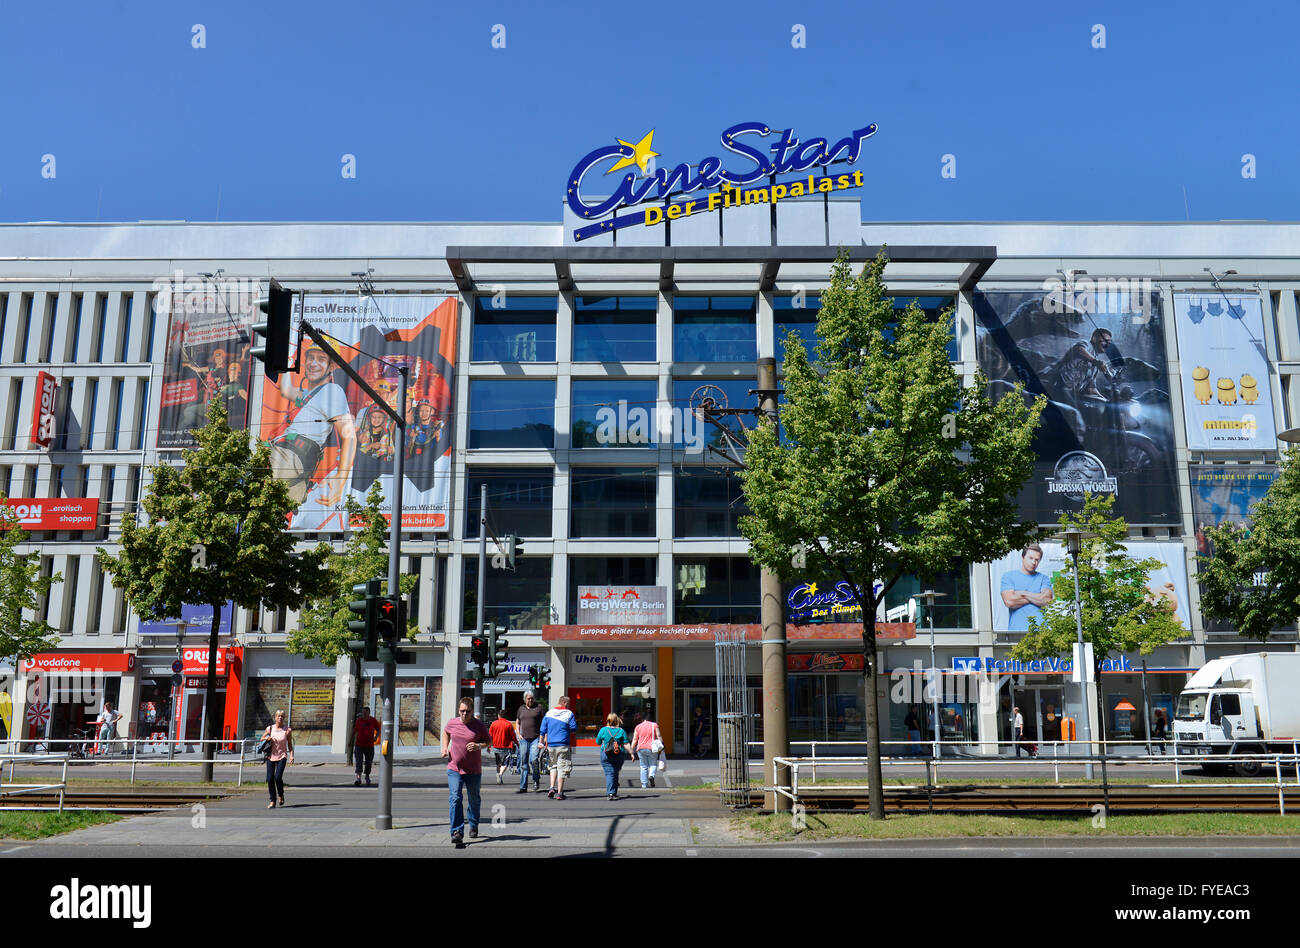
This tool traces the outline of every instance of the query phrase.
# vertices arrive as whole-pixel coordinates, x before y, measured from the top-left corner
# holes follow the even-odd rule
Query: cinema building
[[[1162,561],[1151,588],[1177,608],[1187,637],[1146,656],[1115,656],[1100,684],[1111,737],[1145,734],[1147,708],[1170,707],[1192,670],[1214,657],[1257,648],[1203,619],[1195,577],[1205,524],[1244,519],[1275,474],[1280,431],[1300,425],[1300,225],[1271,223],[944,223],[867,221],[857,199],[838,193],[772,203],[743,204],[576,240],[573,211],[551,223],[192,223],[0,224],[0,480],[46,573],[62,574],[40,611],[63,635],[58,648],[3,671],[16,679],[6,731],[24,742],[62,736],[95,715],[104,696],[126,710],[121,736],[186,741],[215,713],[229,740],[257,733],[275,709],[287,710],[303,754],[343,749],[353,688],[345,663],[332,667],[285,650],[296,613],[226,607],[220,618],[219,707],[203,707],[210,609],[193,605],[174,623],[142,623],[105,576],[95,549],[116,550],[123,518],[135,515],[155,465],[176,462],[208,396],[221,393],[251,431],[275,440],[292,410],[237,339],[252,312],[212,308],[207,323],[183,323],[169,286],[277,279],[318,311],[332,300],[364,322],[368,309],[439,331],[412,415],[434,460],[411,490],[402,569],[419,576],[418,634],[397,676],[401,755],[436,751],[438,729],[468,686],[466,659],[477,610],[479,496],[486,484],[492,533],[523,538],[514,570],[488,563],[486,618],[510,629],[511,669],[484,685],[487,710],[518,703],[532,663],[552,667],[552,695],[572,694],[588,739],[609,709],[632,714],[652,700],[673,752],[687,752],[696,708],[713,743],[718,628],[746,627],[751,705],[760,710],[759,573],[736,526],[746,506],[697,409],[755,407],[756,359],[782,356],[790,328],[812,345],[819,296],[839,246],[861,262],[888,246],[886,281],[899,306],[914,298],[929,313],[955,308],[950,359],[967,380],[981,367],[996,392],[1032,376],[1051,400],[1023,510],[1048,525],[1081,502],[1082,484],[1114,493],[1135,551]],[[1008,657],[1032,613],[1018,596],[1066,564],[1059,543],[990,564],[950,564],[929,585],[943,594],[933,611],[935,653],[945,681],[940,720],[944,739],[1006,740],[1011,703],[1023,707],[1030,736],[1051,737],[1061,715],[1078,717],[1078,691],[1060,660],[1018,665]],[[925,586],[913,579],[891,589],[880,615],[882,668],[875,697],[863,694],[858,617],[835,590],[788,586],[790,737],[795,740],[863,740],[866,700],[878,701],[887,740],[903,741],[929,655],[929,614],[910,620],[907,601]],[[384,476],[383,423],[349,393],[353,485]],[[294,521],[303,543],[344,542],[344,526],[323,501]],[[321,464],[347,454],[341,422],[321,446]],[[380,666],[365,665],[356,696],[374,701]],[[1080,373],[1076,349],[1098,360],[1105,341],[1106,372]],[[67,700],[82,675],[99,688],[91,704]],[[1295,649],[1295,629],[1277,631],[1266,648]],[[721,422],[739,430],[753,418],[736,413]],[[57,671],[62,677],[42,691],[32,681]],[[309,487],[319,501],[329,476]]]

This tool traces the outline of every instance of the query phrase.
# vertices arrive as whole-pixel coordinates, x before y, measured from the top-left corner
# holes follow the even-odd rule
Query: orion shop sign
[[[733,157],[708,156],[670,168],[651,168],[652,160],[661,154],[652,150],[654,129],[634,144],[617,138],[616,144],[599,147],[579,160],[568,177],[566,199],[571,211],[581,219],[593,220],[617,215],[574,230],[575,242],[632,225],[652,226],[661,222],[742,205],[774,203],[778,201],[863,186],[862,171],[832,176],[826,171],[831,164],[857,162],[864,142],[878,131],[875,123],[856,129],[833,143],[821,136],[800,141],[793,129],[778,130],[759,122],[743,122],[725,129],[720,136],[721,147]],[[637,212],[617,216],[619,210],[703,191],[693,200],[645,207]],[[822,173],[777,183],[777,176],[802,174],[816,168]],[[625,169],[639,169],[640,175],[630,170],[612,184],[604,177]],[[776,135],[774,144],[763,141]],[[763,181],[764,187],[747,187]]]

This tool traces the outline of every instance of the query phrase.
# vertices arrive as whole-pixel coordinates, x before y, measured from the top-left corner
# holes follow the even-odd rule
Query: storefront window
[[[495,296],[475,298],[472,349],[472,360],[476,362],[556,362],[556,327],[557,297],[532,297],[514,296],[500,297]]]
[[[568,595],[568,614],[570,623],[576,621],[578,587],[587,585],[642,586],[655,586],[656,562],[655,557],[581,557],[571,556],[568,560],[569,572]]]
[[[931,583],[922,583],[914,577],[902,577],[885,593],[884,610],[908,604],[908,600],[924,590],[933,590],[945,595],[934,600],[934,624],[936,629],[972,629],[970,590],[970,572],[968,567],[963,567],[940,574]],[[918,637],[928,635],[930,619],[923,601],[919,601],[916,625]]]
[[[674,299],[674,344],[673,361],[680,362],[753,362],[757,359],[756,334],[756,305],[753,297],[703,297],[679,296]]]
[[[333,715],[335,688],[335,678],[300,678],[295,676],[292,685],[289,723],[294,732],[295,744],[300,746],[329,745],[332,739]]]
[[[777,367],[779,371],[784,362],[786,350],[786,338],[791,331],[797,332],[810,361],[814,360],[815,356],[813,350],[820,340],[816,331],[816,322],[820,309],[820,298],[815,296],[804,296],[800,297],[775,297],[773,301]]]
[[[653,380],[610,379],[606,380],[574,380],[571,389],[572,422],[571,435],[573,448],[635,447],[651,447],[657,443],[656,415],[658,383]]]
[[[655,531],[656,471],[652,468],[572,468],[571,473],[570,536],[576,538],[601,537],[654,537]]]
[[[554,425],[556,386],[555,380],[515,379],[473,379],[470,384],[470,419],[468,445],[470,449],[498,448],[513,449],[554,449],[555,434]]]
[[[512,532],[520,536],[549,538],[552,534],[553,489],[554,473],[552,468],[489,468],[471,467],[466,470],[465,533],[466,538],[477,538],[479,534],[480,506],[482,487],[487,485],[489,517],[499,536],[504,532]]]
[[[731,472],[719,473],[709,469],[681,466],[674,471],[674,536],[679,538],[702,537],[730,537],[739,535],[738,518],[751,513],[744,499],[738,478]]]
[[[759,584],[760,568],[747,558],[718,556],[714,557],[674,557],[674,587],[675,619],[676,623],[754,623],[759,621]]]
[[[657,300],[654,296],[636,297],[605,296],[601,297],[578,297],[575,301],[573,336],[573,362],[610,362],[655,361]]]
[[[542,626],[552,621],[550,592],[552,559],[548,556],[522,556],[516,562],[516,569],[491,570],[485,585],[486,592],[485,621],[510,629],[540,630]],[[477,603],[478,556],[464,558],[464,605],[462,628],[468,630],[476,629]]]

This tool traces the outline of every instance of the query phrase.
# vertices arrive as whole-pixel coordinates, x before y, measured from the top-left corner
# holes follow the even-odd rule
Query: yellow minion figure
[[[1210,372],[1208,368],[1198,366],[1193,369],[1194,391],[1194,396],[1201,405],[1207,405],[1212,401],[1213,395],[1209,381]]]
[[[1256,379],[1251,375],[1247,374],[1242,376],[1240,382],[1241,396],[1243,401],[1249,405],[1253,405],[1257,402],[1259,395]]]
[[[1217,385],[1217,396],[1220,404],[1227,406],[1236,404],[1237,399],[1236,392],[1236,387],[1234,381],[1229,378],[1219,378]]]

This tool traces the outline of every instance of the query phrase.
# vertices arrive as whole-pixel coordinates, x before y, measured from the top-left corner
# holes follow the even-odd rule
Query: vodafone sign
[[[11,498],[2,501],[14,511],[23,529],[35,531],[92,531],[97,529],[99,499],[40,498],[34,499]]]
[[[23,661],[22,666],[28,672],[38,671],[51,672],[128,672],[134,669],[135,655],[131,653],[39,653]]]

